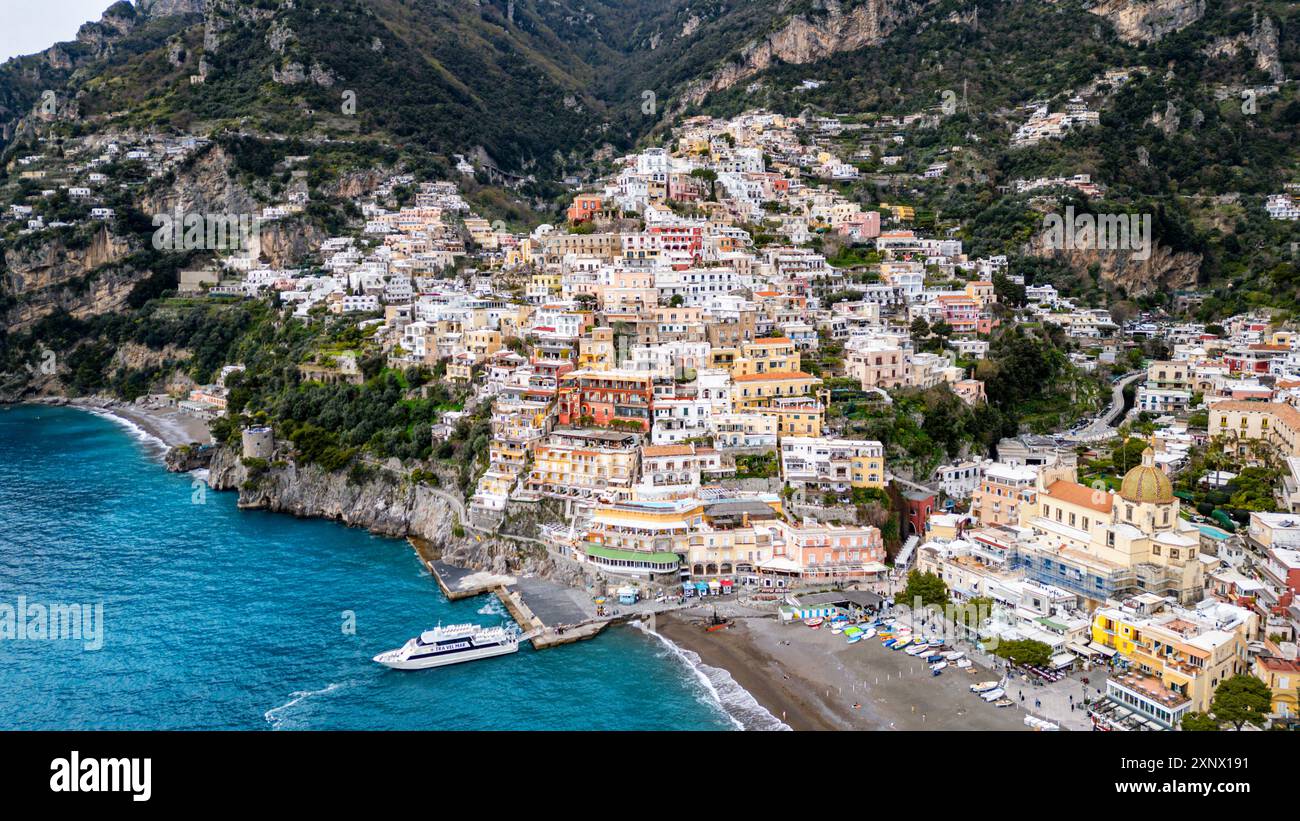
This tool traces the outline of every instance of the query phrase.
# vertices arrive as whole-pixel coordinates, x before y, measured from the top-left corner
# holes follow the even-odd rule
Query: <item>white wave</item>
[[[495,596],[495,595],[489,597],[485,604],[477,611],[478,614],[488,616],[496,616],[505,617],[509,615],[503,603]]]
[[[275,729],[281,729],[285,720],[283,713],[305,700],[314,696],[325,694],[349,685],[350,681],[345,683],[332,683],[321,689],[313,691],[298,691],[291,694],[291,700],[282,705],[272,708],[264,713],[264,719]]]
[[[210,476],[210,472],[208,468],[196,468],[188,472],[195,480],[200,481],[206,484]]]
[[[170,448],[163,439],[155,435],[130,419],[103,409],[92,406],[73,406],[111,421],[126,429],[136,440],[152,448],[165,452]]]
[[[631,622],[632,626],[656,638],[682,663],[693,673],[702,687],[737,729],[775,731],[792,729],[760,704],[752,695],[735,681],[728,671],[705,664],[697,653],[680,647],[667,638],[648,628],[640,620]]]

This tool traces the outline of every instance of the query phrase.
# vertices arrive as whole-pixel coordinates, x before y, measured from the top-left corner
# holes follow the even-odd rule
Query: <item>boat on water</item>
[[[517,628],[501,626],[486,628],[472,623],[445,626],[440,625],[407,641],[402,647],[376,655],[373,661],[393,669],[406,670],[426,669],[517,652],[521,638]]]

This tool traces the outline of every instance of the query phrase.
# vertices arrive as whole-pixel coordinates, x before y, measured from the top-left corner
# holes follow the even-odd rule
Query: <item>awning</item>
[[[1073,642],[1067,643],[1067,649],[1082,657],[1091,657],[1098,654],[1097,651],[1086,646]]]
[[[799,564],[790,559],[782,557],[774,557],[758,564],[760,570],[782,572],[799,572],[801,568]]]
[[[1106,647],[1095,642],[1090,642],[1087,646],[1099,652],[1103,655],[1109,658],[1114,656],[1116,652],[1115,650]]]
[[[1076,657],[1070,653],[1060,653],[1051,657],[1051,666],[1058,669],[1068,666],[1076,661]]]
[[[882,573],[888,571],[888,567],[882,563],[873,561],[862,564],[862,571],[865,573]]]

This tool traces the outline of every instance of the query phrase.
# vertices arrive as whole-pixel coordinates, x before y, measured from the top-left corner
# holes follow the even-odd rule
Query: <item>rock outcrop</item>
[[[1108,20],[1121,40],[1130,44],[1158,41],[1167,34],[1178,31],[1201,19],[1205,12],[1205,0],[1102,0],[1088,10]]]
[[[10,332],[22,329],[60,307],[79,317],[114,310],[120,306],[134,284],[136,277],[110,268],[88,281],[90,273],[120,261],[131,251],[127,240],[112,234],[106,226],[101,226],[84,246],[70,247],[64,239],[57,237],[30,248],[12,249],[5,254],[6,268],[2,291],[21,299],[7,316]]]
[[[473,531],[465,527],[466,510],[455,489],[448,491],[410,481],[382,468],[370,471],[362,481],[355,481],[347,471],[330,473],[315,465],[299,466],[288,460],[278,460],[267,466],[246,466],[236,448],[218,447],[201,456],[187,451],[167,455],[168,470],[183,471],[205,466],[209,469],[208,485],[215,490],[238,491],[241,507],[337,521],[388,537],[405,537],[426,540],[432,552],[451,564],[505,574],[546,576],[573,585],[583,577],[579,569],[551,559],[544,549],[529,540]]]
[[[706,79],[692,83],[681,96],[686,103],[699,103],[711,93],[726,89],[764,70],[778,61],[793,64],[804,64],[825,58],[836,53],[878,44],[901,24],[911,18],[927,4],[922,0],[870,0],[847,11],[838,0],[824,0],[824,14],[818,16],[796,15],[777,31],[745,47],[738,60],[727,64]]]

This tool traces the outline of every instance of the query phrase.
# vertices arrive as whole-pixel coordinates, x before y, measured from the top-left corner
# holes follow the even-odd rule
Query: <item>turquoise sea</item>
[[[335,523],[236,508],[236,494],[204,491],[196,476],[165,473],[158,445],[117,420],[70,408],[22,406],[0,409],[0,619],[22,599],[31,605],[103,604],[103,647],[86,650],[87,641],[0,638],[0,729],[730,729],[745,723],[732,701],[746,699],[660,639],[632,628],[616,628],[589,642],[538,652],[527,646],[507,657],[421,672],[386,671],[370,658],[441,621],[495,624],[509,617],[494,597],[449,603],[404,540],[379,538]],[[350,612],[356,633],[344,631]]]

